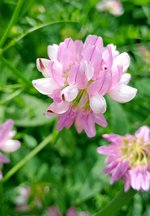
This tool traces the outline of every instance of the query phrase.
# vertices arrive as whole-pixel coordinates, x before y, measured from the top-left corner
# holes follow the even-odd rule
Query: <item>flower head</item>
[[[89,213],[87,212],[83,212],[85,211],[80,212],[75,208],[73,207],[69,207],[71,208],[68,208],[65,215],[68,216],[89,216]],[[51,206],[47,209],[46,214],[45,216],[61,216],[63,215],[61,211],[54,205],[52,206]]]
[[[119,180],[119,179],[123,179],[125,184],[124,188],[126,192],[130,187],[138,191],[146,191],[149,189],[150,185],[150,128],[146,126],[144,126],[140,128],[135,132],[135,135],[132,135],[128,134],[124,136],[122,136],[115,134],[104,134],[103,137],[111,143],[107,146],[102,146],[97,149],[98,153],[101,154],[107,155],[106,161],[107,165],[107,166],[104,171],[111,177],[111,183],[113,183]]]
[[[96,135],[95,123],[106,128],[107,123],[103,114],[106,112],[106,102],[104,97],[107,93],[113,100],[123,103],[130,101],[135,97],[137,90],[129,86],[128,83],[131,77],[126,71],[130,63],[130,57],[126,52],[119,54],[114,45],[110,44],[104,47],[102,38],[94,35],[89,35],[86,39],[84,44],[79,40],[74,41],[70,38],[68,38],[58,45],[48,46],[48,53],[50,60],[41,58],[37,60],[37,68],[43,74],[44,78],[33,80],[34,87],[41,93],[46,95],[54,101],[47,109],[46,114],[50,116],[58,114],[58,120],[57,129],[60,130],[65,127],[68,128],[74,123],[76,128],[79,133],[83,130],[87,133],[88,137],[92,137]]]
[[[2,124],[0,126],[0,151],[7,153],[16,151],[20,146],[20,142],[17,140],[13,140],[12,138],[16,133],[16,132],[12,130],[13,126],[13,122],[12,120],[8,120],[6,121]],[[0,152],[0,165],[2,165],[4,163],[8,163],[9,161],[9,159],[8,159]],[[0,170],[0,180],[2,177],[2,173]]]
[[[97,9],[101,11],[107,11],[111,14],[115,16],[119,16],[123,14],[124,12],[123,6],[122,5],[120,1],[118,0],[104,0],[100,1],[97,5]]]

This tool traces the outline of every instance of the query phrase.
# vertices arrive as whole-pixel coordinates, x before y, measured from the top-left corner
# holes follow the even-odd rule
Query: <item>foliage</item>
[[[147,60],[144,54],[139,51],[139,47],[144,46],[150,54],[150,13],[149,0],[132,1],[128,0],[122,0],[123,5],[125,12],[122,16],[116,17],[106,12],[100,12],[96,10],[96,5],[99,0],[64,0],[60,1],[56,0],[44,0],[40,1],[28,0],[23,2],[20,10],[0,50],[0,71],[1,75],[0,88],[0,121],[10,118],[14,119],[18,131],[16,138],[21,140],[22,146],[20,150],[10,155],[11,163],[5,166],[3,170],[4,174],[16,164],[52,132],[54,125],[54,119],[47,119],[43,114],[46,108],[50,103],[50,99],[38,93],[32,86],[31,81],[42,76],[35,67],[36,58],[41,57],[47,57],[47,45],[60,42],[67,37],[71,37],[74,39],[83,39],[89,34],[94,34],[102,36],[105,44],[110,43],[115,43],[120,51],[127,51],[131,57],[130,73],[132,74],[132,85],[138,89],[138,95],[132,102],[125,104],[117,104],[109,99],[108,106],[107,119],[109,123],[108,128],[104,129],[97,126],[97,136],[89,140],[84,133],[78,135],[73,127],[68,130],[64,129],[60,134],[56,142],[48,145],[40,152],[20,169],[16,174],[3,185],[5,193],[0,195],[3,200],[5,215],[43,215],[48,207],[54,204],[59,207],[64,214],[70,206],[74,206],[80,211],[87,211],[91,214],[93,214],[109,202],[122,187],[122,182],[110,187],[108,178],[102,172],[104,166],[103,162],[104,158],[97,155],[96,149],[99,145],[106,144],[101,137],[102,133],[117,132],[121,134],[130,132],[132,133],[140,126],[145,124],[150,125],[150,119],[149,109],[150,99],[149,95],[150,89],[150,58]],[[125,206],[118,215],[138,216],[143,215],[147,216],[150,208],[149,200],[150,196],[149,192],[142,194],[136,194],[133,200],[129,202],[129,207]],[[32,191],[29,202],[30,210],[25,214],[16,212],[15,203],[15,199],[17,195],[17,188],[21,185],[26,185],[30,187]],[[0,18],[1,22],[0,35],[2,36],[16,7],[18,0],[2,0],[0,3]],[[37,199],[41,204],[37,206]]]

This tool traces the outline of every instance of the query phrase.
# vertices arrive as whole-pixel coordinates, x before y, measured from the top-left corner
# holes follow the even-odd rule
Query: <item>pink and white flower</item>
[[[100,1],[97,5],[98,6],[96,6],[99,11],[107,11],[111,14],[115,16],[119,16],[123,14],[124,12],[124,10],[122,5],[120,1],[118,0],[104,0]]]
[[[149,190],[150,186],[150,129],[148,126],[144,126],[140,128],[135,132],[135,135],[132,135],[128,134],[124,136],[122,136],[115,134],[104,134],[103,137],[111,143],[107,146],[102,146],[97,149],[97,153],[105,155],[107,156],[106,160],[107,166],[103,171],[111,177],[111,183],[113,183],[119,180],[119,179],[123,179],[124,181],[124,190],[126,191],[130,189],[128,188],[132,188],[138,191],[145,191]]]
[[[102,38],[94,35],[90,35],[86,38],[85,43],[79,40],[74,41],[70,38],[68,38],[58,45],[48,46],[48,55],[50,59],[41,58],[37,59],[37,69],[43,74],[44,78],[33,80],[33,86],[41,93],[51,98],[54,102],[46,109],[46,115],[51,116],[58,115],[58,120],[57,129],[60,130],[65,127],[68,128],[74,123],[76,128],[79,133],[83,130],[87,133],[88,137],[92,137],[96,135],[95,124],[97,124],[106,128],[107,124],[104,114],[106,112],[107,106],[104,95],[109,95],[114,100],[123,103],[130,101],[135,97],[137,90],[129,86],[128,83],[131,77],[128,73],[126,73],[130,63],[130,56],[125,52],[120,54],[116,49],[116,45],[110,44],[104,47]]]
[[[8,120],[6,121],[2,124],[0,126],[0,151],[7,153],[13,152],[17,150],[20,146],[20,142],[18,140],[14,140],[12,139],[13,137],[16,133],[13,129],[12,131],[13,126],[13,122],[12,120]],[[0,165],[4,164],[5,163],[9,163],[9,159],[7,158],[0,152]],[[0,170],[0,180],[2,177],[2,173]]]
[[[89,216],[89,213],[87,212],[81,211],[83,212],[78,212],[76,208],[72,207],[68,208],[65,215],[68,216]],[[58,208],[54,205],[52,206],[50,206],[47,211],[45,216],[61,216],[63,215],[59,209],[60,208]]]

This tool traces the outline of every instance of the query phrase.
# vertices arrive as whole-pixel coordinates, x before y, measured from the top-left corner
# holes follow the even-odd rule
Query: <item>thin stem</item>
[[[16,97],[21,94],[23,90],[21,89],[19,89],[17,90],[11,94],[10,94],[6,97],[5,98],[5,99],[0,101],[0,105],[2,105],[8,102]]]
[[[1,216],[5,216],[6,214],[5,215],[4,205],[4,201],[3,188],[3,183],[4,182],[0,181],[0,210]]]
[[[136,192],[133,190],[129,190],[128,192],[124,192],[124,191],[119,192],[113,200],[105,207],[100,211],[93,215],[94,216],[116,216],[116,213],[125,205],[126,205],[135,194]]]
[[[56,142],[58,135],[58,131],[54,130],[53,134],[51,134],[44,139],[44,141],[43,141],[34,149],[19,162],[11,169],[8,171],[2,180],[4,182],[5,182],[9,179],[22,167],[30,160],[36,155],[47,145],[51,142],[54,143]]]
[[[6,40],[9,32],[12,26],[16,20],[16,19],[18,16],[21,9],[22,5],[24,1],[25,0],[18,0],[17,5],[12,16],[8,25],[5,31],[4,32],[4,33],[0,41],[0,47],[2,47]]]
[[[13,46],[19,41],[25,37],[33,32],[46,27],[52,25],[59,24],[64,23],[62,24],[66,23],[69,23],[78,24],[78,23],[74,21],[70,21],[66,20],[67,21],[58,21],[45,23],[31,28],[19,36],[9,42],[8,45],[5,46],[2,51],[3,53],[8,49]]]

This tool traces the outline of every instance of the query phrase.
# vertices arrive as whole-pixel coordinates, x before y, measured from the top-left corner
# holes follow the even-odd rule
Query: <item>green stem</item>
[[[53,134],[51,134],[47,137],[34,149],[26,156],[11,169],[8,171],[2,180],[4,182],[5,182],[9,179],[22,167],[37,154],[47,145],[51,142],[54,143],[56,142],[58,135],[58,131],[54,130]]]
[[[6,214],[5,215],[4,204],[4,200],[3,187],[3,183],[4,182],[0,181],[0,210],[1,216],[5,216]]]
[[[116,213],[125,205],[126,205],[135,194],[136,192],[133,190],[129,190],[128,192],[124,192],[124,191],[119,192],[119,194],[117,194],[115,198],[105,207],[100,211],[93,215],[94,216],[116,216]]]
[[[19,89],[17,90],[11,94],[10,94],[6,97],[5,98],[5,99],[0,101],[0,105],[3,105],[16,97],[21,94],[23,90],[21,89]]]
[[[17,5],[12,16],[8,25],[5,31],[4,32],[4,33],[0,41],[0,47],[2,47],[6,40],[9,32],[12,26],[16,20],[16,19],[18,16],[21,9],[22,5],[24,1],[25,0],[18,0]]]
[[[65,20],[63,21],[58,21],[45,23],[31,28],[19,36],[13,39],[5,46],[1,52],[3,53],[8,49],[13,46],[19,41],[25,37],[33,32],[43,28],[47,27],[51,25],[62,24],[66,23],[67,25],[67,23],[70,24],[70,23],[74,24],[78,24],[77,22]]]

